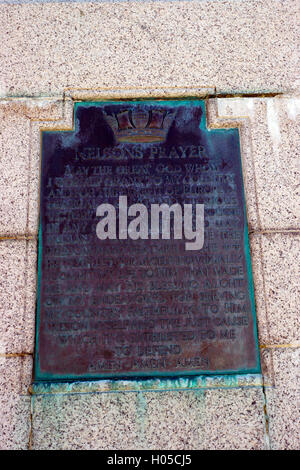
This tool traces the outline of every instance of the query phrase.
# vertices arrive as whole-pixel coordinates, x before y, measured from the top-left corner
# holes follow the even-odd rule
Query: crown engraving
[[[167,135],[176,113],[158,109],[148,110],[140,107],[136,107],[133,109],[125,110],[116,114],[109,115],[105,112],[103,112],[106,121],[114,132],[115,137],[118,142],[141,143],[146,143],[161,142],[165,141]]]

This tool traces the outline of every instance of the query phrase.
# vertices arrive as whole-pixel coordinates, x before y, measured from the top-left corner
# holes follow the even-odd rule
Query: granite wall
[[[300,97],[296,73],[298,40],[296,22],[299,3],[295,0],[138,1],[77,3],[18,2],[1,1],[0,8],[1,63],[0,78],[0,273],[0,449],[298,449],[300,444],[299,421],[299,254],[300,239],[299,216],[299,127]],[[175,384],[152,382],[145,385],[120,383],[115,389],[107,382],[32,387],[35,320],[40,150],[40,128],[59,129],[72,127],[74,101],[83,99],[199,96],[207,99],[208,125],[212,127],[239,125],[253,270],[262,372],[261,376],[201,378],[197,381],[178,380]]]

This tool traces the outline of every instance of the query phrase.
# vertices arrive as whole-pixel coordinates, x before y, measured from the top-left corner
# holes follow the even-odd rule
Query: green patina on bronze
[[[73,131],[43,131],[42,136],[42,154],[35,375],[35,381],[71,381],[100,379],[139,379],[145,382],[152,377],[170,377],[162,385],[189,376],[188,387],[200,386],[198,375],[255,374],[260,372],[254,297],[238,129],[206,129],[204,100],[180,100],[110,101],[77,103],[75,107],[75,127]],[[117,206],[118,196],[128,195],[129,204],[141,203],[148,207],[153,203],[204,203],[206,224],[204,248],[196,252],[184,250],[185,240],[99,240],[96,236],[96,209],[102,202]],[[157,273],[153,282],[147,278],[144,270]],[[159,256],[170,263],[160,270]],[[129,292],[132,285],[140,287],[134,292]]]

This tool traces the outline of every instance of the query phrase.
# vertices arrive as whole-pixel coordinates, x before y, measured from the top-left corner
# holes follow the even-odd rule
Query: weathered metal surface
[[[203,100],[83,103],[76,103],[74,131],[44,131],[42,141],[37,342],[35,380],[60,380],[191,375],[258,372],[259,368],[253,291],[243,188],[238,129],[206,130]],[[144,204],[150,210],[151,204],[204,204],[205,231],[203,249],[186,251],[185,239],[151,239],[149,230],[149,239],[100,239],[95,235],[98,218],[95,211],[100,204],[109,203],[118,209],[119,196],[127,196],[128,206],[137,203]]]
[[[266,383],[261,374],[227,374],[225,375],[192,375],[188,376],[144,378],[141,381],[139,378],[133,379],[120,379],[116,380],[112,379],[82,381],[62,382],[57,381],[53,382],[36,382],[29,388],[32,395],[60,394],[82,394],[130,392],[143,392],[198,390],[222,389],[245,388],[252,388],[271,387],[272,384]]]

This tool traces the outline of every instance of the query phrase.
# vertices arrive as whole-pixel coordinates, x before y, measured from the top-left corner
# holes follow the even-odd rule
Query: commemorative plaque
[[[204,100],[170,101],[115,101],[76,103],[74,111],[74,129],[70,131],[42,131],[42,138],[36,356],[35,381],[94,379],[99,378],[169,377],[205,374],[255,373],[259,371],[256,324],[238,128],[207,130]]]

